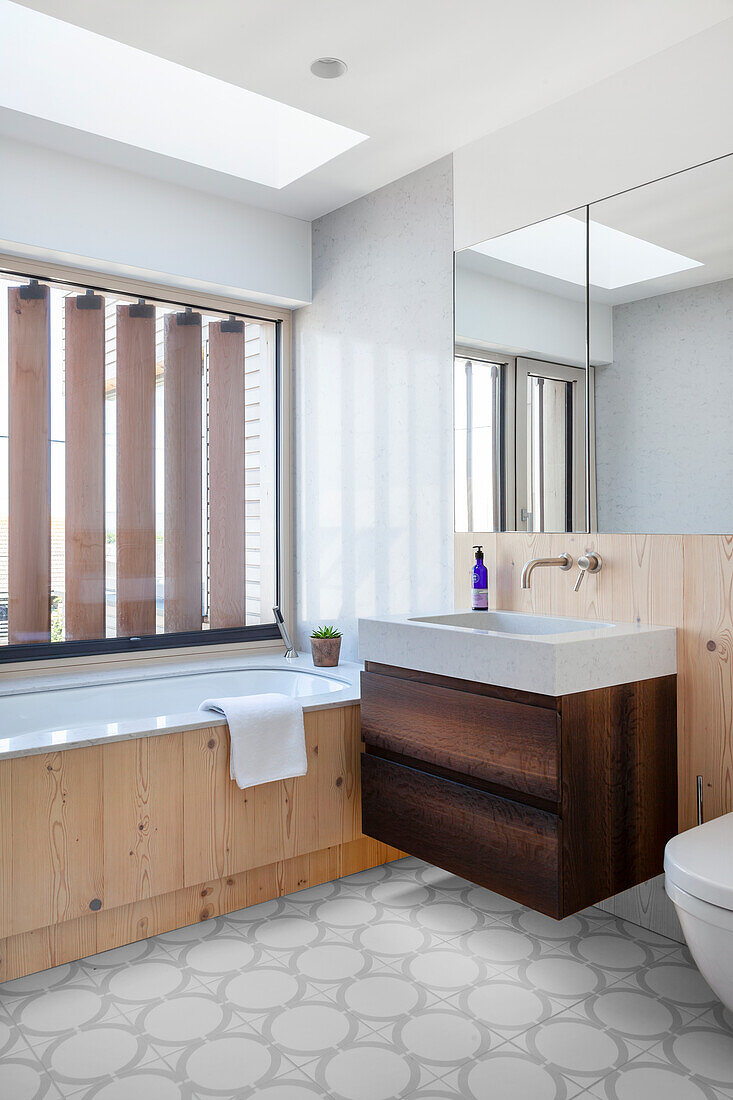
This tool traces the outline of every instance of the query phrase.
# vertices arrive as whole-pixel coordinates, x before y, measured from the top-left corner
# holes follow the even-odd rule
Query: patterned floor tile
[[[705,1084],[727,1096],[733,1097],[733,1034],[725,1022],[721,1025],[715,1014],[706,1013],[662,1040],[659,1044],[651,1048],[650,1053],[659,1057],[678,1071],[691,1077],[697,1082]]]
[[[678,1033],[694,1018],[690,1013],[643,990],[631,988],[624,983],[618,983],[572,1006],[571,1012],[602,1027],[644,1049],[648,1049],[669,1035]]]
[[[255,1088],[259,1090],[286,1072],[293,1072],[297,1067],[263,1037],[246,1024],[240,1027],[190,1044],[174,1058],[165,1059],[172,1069],[175,1082],[186,1090],[208,1096],[250,1096]]]
[[[582,1085],[565,1077],[554,1067],[545,1063],[542,1059],[526,1052],[521,1052],[508,1043],[489,1052],[482,1057],[441,1079],[441,1086],[453,1088],[453,1096],[459,1096],[466,1100],[550,1100],[572,1100],[583,1092]]]
[[[445,939],[431,932],[412,921],[405,919],[404,915],[390,910],[379,923],[353,930],[350,940],[354,945],[368,953],[371,957],[388,963],[404,961],[413,958],[434,947],[445,945]]]
[[[16,1025],[3,1014],[0,1018],[0,1097],[17,1098],[23,1100],[57,1100],[62,1095],[55,1086],[34,1051],[30,1048]]]
[[[609,925],[610,921],[609,915],[598,909],[592,908],[559,921],[530,909],[518,910],[499,917],[503,922],[509,924],[518,931],[542,940],[550,944],[567,944],[594,931],[600,930]]]
[[[369,1027],[379,1029],[390,1023],[397,1023],[410,1016],[440,1003],[440,999],[428,990],[397,971],[386,967],[369,974],[343,983],[335,992],[335,1002],[343,1013],[361,1021]]]
[[[72,1095],[83,1086],[103,1082],[111,1082],[121,1073],[159,1059],[143,1034],[122,1018],[112,1023],[99,1024],[76,1031],[48,1043],[42,1048],[36,1047],[34,1051],[63,1096]]]
[[[720,1003],[694,964],[686,951],[678,948],[646,967],[624,977],[624,984],[646,991],[672,1005],[696,1015],[700,1015],[717,1007]]]
[[[436,899],[416,908],[411,919],[421,928],[443,938],[453,938],[496,925],[493,915],[485,913],[467,904],[458,897],[437,895]]]
[[[263,949],[242,937],[238,930],[225,924],[218,932],[210,937],[167,945],[166,952],[179,968],[200,979],[208,982],[220,975],[243,970],[258,964],[263,954]]]
[[[380,1035],[389,1042],[392,1048],[411,1057],[421,1065],[441,1077],[450,1070],[478,1057],[503,1041],[480,1022],[454,1005],[443,1002],[435,1006],[412,1014],[409,1018],[380,1030]]]
[[[674,1067],[647,1056],[641,1056],[619,1070],[612,1073],[591,1087],[585,1095],[601,1100],[721,1100],[722,1094],[680,1072]]]
[[[587,1087],[614,1069],[618,1069],[639,1055],[641,1048],[618,1034],[588,1019],[581,1019],[578,1015],[567,1010],[556,1015],[512,1040],[512,1044],[539,1060],[549,1069]]]
[[[394,967],[398,966],[403,976],[440,998],[447,998],[481,984],[500,973],[503,968],[488,964],[477,956],[463,949],[460,941],[436,941],[420,950],[405,956],[400,963],[392,960]]]
[[[19,1029],[26,1042],[32,1047],[90,1026],[120,1019],[119,1010],[110,1004],[109,998],[93,987],[72,983],[58,985],[46,990],[39,990],[26,996],[11,1000],[3,999],[4,1007]]]
[[[460,938],[460,948],[467,955],[478,958],[490,966],[506,969],[519,963],[539,958],[545,948],[542,941],[500,921],[493,921],[490,925],[470,932]]]
[[[332,1100],[403,1100],[422,1084],[421,1068],[415,1060],[378,1036],[352,1043],[335,1053],[328,1053],[315,1063],[303,1068]],[[428,1074],[428,1080],[435,1081],[434,1075]]]
[[[128,1006],[124,1014],[141,1036],[154,1047],[158,1056],[170,1049],[179,1048],[197,1039],[212,1035],[242,1021],[242,1017],[230,1003],[223,990],[190,987],[183,991],[149,1004]]]
[[[685,947],[593,908],[558,922],[442,870],[411,857],[164,934],[0,986],[0,1098],[14,1100],[312,1100],[572,1100],[583,1095],[600,1100],[733,1100],[733,1016],[724,1010],[700,976]]]
[[[190,1100],[192,1093],[176,1082],[169,1066],[161,1061],[148,1064],[143,1068],[133,1070],[110,1081],[100,1081],[95,1083],[69,1095],[67,1100],[184,1100]]]
[[[499,1034],[507,1038],[517,1035],[563,1011],[566,1007],[562,1002],[554,1000],[541,991],[530,988],[501,973],[449,1000],[448,1003],[455,1004],[468,1014]]]

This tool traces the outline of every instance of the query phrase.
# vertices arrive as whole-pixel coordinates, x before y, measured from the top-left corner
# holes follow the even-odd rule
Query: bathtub
[[[333,669],[316,669],[306,656],[287,662],[278,650],[245,656],[229,653],[152,658],[0,671],[0,935],[0,983],[126,943],[275,898],[295,887],[315,885],[388,859],[388,849],[361,834],[359,664],[344,663]],[[196,709],[208,697],[275,691],[301,700],[305,714],[307,774],[241,791],[230,775],[229,732],[223,716]]]
[[[348,705],[359,700],[358,679],[360,666],[347,662],[332,670],[315,669],[310,659],[302,656],[290,662],[280,658],[235,658],[168,664],[150,664],[132,669],[103,667],[91,673],[0,680],[0,759],[131,738],[226,724],[224,718],[212,712],[199,712],[199,704],[208,698],[276,692],[301,700],[305,711]]]

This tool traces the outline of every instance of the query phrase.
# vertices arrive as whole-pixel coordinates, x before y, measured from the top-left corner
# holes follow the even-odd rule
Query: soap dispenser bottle
[[[475,562],[472,572],[472,610],[488,610],[488,575],[484,560],[483,549],[481,545],[474,546],[475,552]]]

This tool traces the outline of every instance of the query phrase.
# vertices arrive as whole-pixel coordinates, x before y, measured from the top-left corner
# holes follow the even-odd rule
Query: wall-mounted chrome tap
[[[601,570],[603,562],[600,555],[596,552],[589,551],[578,559],[579,573],[574,588],[574,592],[578,592],[586,573],[596,574]]]
[[[569,570],[572,566],[573,560],[569,554],[565,553],[556,557],[542,557],[531,559],[524,564],[521,575],[521,589],[529,589],[531,586],[531,578],[534,568],[555,566],[565,571]]]

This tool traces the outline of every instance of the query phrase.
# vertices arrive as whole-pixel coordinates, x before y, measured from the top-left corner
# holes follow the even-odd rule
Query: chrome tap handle
[[[586,554],[578,558],[579,573],[574,588],[574,593],[579,590],[586,573],[598,573],[602,567],[602,560],[599,554],[595,552],[589,551]]]

